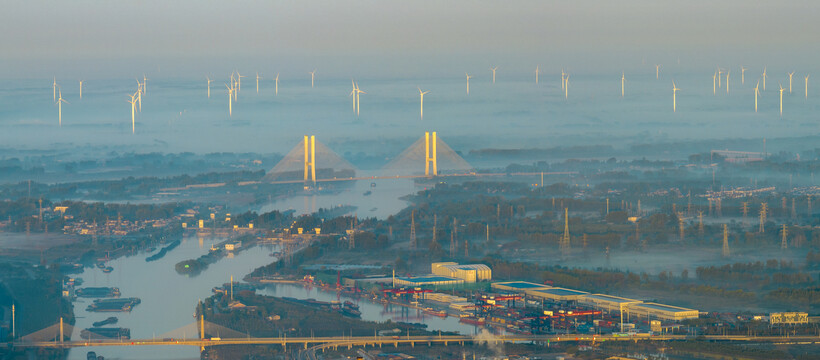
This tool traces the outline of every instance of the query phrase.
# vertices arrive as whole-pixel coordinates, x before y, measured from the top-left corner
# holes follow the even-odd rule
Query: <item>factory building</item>
[[[545,289],[538,289],[526,290],[525,292],[528,297],[539,300],[543,300],[557,302],[577,301],[590,293],[576,290],[554,287]]]
[[[698,318],[699,314],[698,310],[684,308],[668,305],[653,303],[641,303],[628,306],[629,313],[640,316],[652,319],[656,319],[672,321],[678,321],[688,319],[693,319]]]
[[[598,310],[613,312],[618,312],[622,310],[625,310],[632,305],[640,304],[644,301],[602,294],[589,294],[578,300],[578,303]]]
[[[513,281],[509,282],[499,282],[491,284],[491,288],[497,291],[501,291],[512,292],[516,293],[523,294],[528,290],[543,289],[547,289],[551,287],[547,285],[529,282],[521,281]]]
[[[409,277],[396,277],[394,282],[396,287],[405,286],[417,287],[424,286],[435,286],[433,287],[444,286],[461,285],[465,282],[464,280],[450,277],[433,275],[425,275],[427,276]]]
[[[456,278],[464,280],[467,283],[473,283],[481,281],[488,281],[492,279],[492,271],[487,265],[481,264],[466,264],[462,265],[454,262],[438,262],[431,264],[431,270],[432,274],[436,275]]]

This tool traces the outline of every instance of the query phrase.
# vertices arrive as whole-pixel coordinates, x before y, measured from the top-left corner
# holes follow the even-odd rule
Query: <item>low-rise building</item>
[[[439,262],[431,264],[431,272],[436,275],[458,278],[463,280],[468,283],[472,283],[482,281],[488,281],[492,279],[492,271],[487,265],[481,264],[466,264],[462,265],[454,262]]]
[[[699,314],[698,310],[691,309],[655,303],[641,303],[639,304],[633,304],[628,306],[629,313],[632,315],[636,315],[652,319],[656,319],[674,321],[678,321],[688,319],[693,319],[698,318]]]

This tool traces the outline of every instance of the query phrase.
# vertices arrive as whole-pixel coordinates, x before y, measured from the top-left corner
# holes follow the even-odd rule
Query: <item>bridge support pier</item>
[[[306,341],[304,344],[304,349],[307,349],[308,348],[308,344]]]
[[[352,349],[352,344],[348,344],[348,350]]]

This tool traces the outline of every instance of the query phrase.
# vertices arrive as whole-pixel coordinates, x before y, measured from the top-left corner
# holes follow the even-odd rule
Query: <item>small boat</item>
[[[110,324],[114,324],[118,322],[118,318],[116,317],[108,317],[107,319],[93,323],[93,327],[97,328],[106,325]]]
[[[114,270],[113,267],[108,266],[104,268],[101,270],[105,273],[110,273]]]
[[[368,196],[372,194],[372,191],[369,190],[363,193],[364,196]]]

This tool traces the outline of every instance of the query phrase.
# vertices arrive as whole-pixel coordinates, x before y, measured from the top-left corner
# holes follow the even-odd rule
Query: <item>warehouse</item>
[[[460,285],[464,284],[464,280],[450,277],[431,275],[425,275],[427,276],[409,277],[395,277],[395,286],[410,286],[414,287],[425,286],[443,286]]]
[[[577,301],[580,304],[585,305],[597,310],[608,311],[619,311],[627,309],[628,306],[634,305],[642,303],[643,301],[602,294],[590,294],[592,295],[587,295]]]
[[[523,294],[526,290],[543,289],[547,289],[551,287],[551,286],[536,283],[520,281],[513,281],[511,282],[500,282],[491,284],[491,288],[497,291],[503,291],[519,293]]]
[[[638,304],[630,305],[628,307],[630,314],[636,315],[652,319],[656,319],[673,321],[677,321],[687,319],[693,319],[698,318],[699,312],[696,310],[661,304],[653,303],[642,303]]]
[[[481,281],[489,281],[492,277],[492,271],[487,265],[481,264],[467,264],[463,265],[453,262],[439,262],[431,264],[431,270],[432,274],[442,276],[452,277],[461,279],[468,283],[473,283]]]
[[[561,301],[565,302],[570,301],[577,301],[590,293],[576,290],[554,287],[551,288],[527,290],[525,291],[526,295],[532,298],[540,300],[545,300],[557,302]]]

